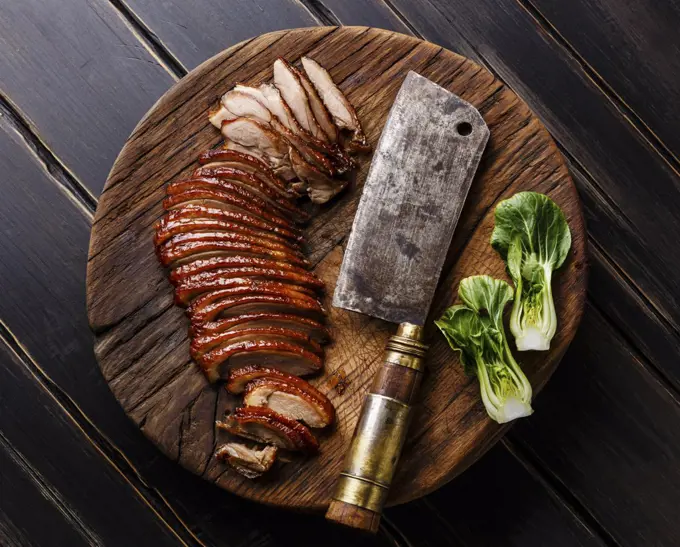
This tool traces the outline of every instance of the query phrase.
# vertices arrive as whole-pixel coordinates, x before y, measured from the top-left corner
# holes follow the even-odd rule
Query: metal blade
[[[475,108],[455,95],[414,72],[409,72],[392,107],[372,161],[343,261],[333,301],[334,306],[356,311],[397,323],[406,322],[422,325],[426,318],[449,246],[467,194],[490,133],[484,121]]]

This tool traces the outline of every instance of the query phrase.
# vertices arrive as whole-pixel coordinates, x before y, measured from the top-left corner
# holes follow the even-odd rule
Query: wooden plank
[[[521,2],[541,25],[576,56],[587,68],[599,85],[632,111],[633,116],[649,129],[651,138],[657,137],[675,158],[680,162],[680,136],[676,128],[680,125],[680,113],[675,106],[680,99],[680,57],[676,54],[680,48],[680,5],[674,1],[636,0],[577,0],[566,3],[552,0],[532,0]]]
[[[95,196],[100,192],[112,163],[130,131],[151,105],[173,82],[174,78],[142,44],[109,2],[102,0],[70,0],[66,2],[44,2],[40,0],[26,0],[5,5],[0,12],[0,46],[4,53],[0,59],[0,79],[3,93],[22,111],[47,147],[52,150],[83,185]]]
[[[474,547],[482,545],[510,547],[544,546],[559,547],[602,547],[606,544],[594,534],[568,506],[533,473],[528,470],[500,443],[462,475],[425,498],[407,505],[390,509],[386,513],[386,517],[397,523],[409,537],[418,536],[421,545],[435,547]],[[425,520],[432,524],[426,527],[421,524]]]
[[[383,0],[322,0],[309,3],[310,9],[317,13],[320,19],[326,14],[327,24],[336,24],[366,26],[385,29],[406,34],[412,34],[409,28]]]
[[[12,460],[14,465],[7,469],[3,466],[3,481],[10,480],[15,484],[28,482],[31,488],[4,490],[0,500],[1,512],[10,517],[15,528],[23,529],[24,535],[36,543],[49,529],[32,530],[43,518],[52,528],[52,533],[60,533],[51,540],[70,545],[69,537],[80,536],[74,544],[141,544],[176,545],[179,538],[172,533],[128,483],[122,480],[102,454],[84,438],[83,434],[54,397],[50,395],[4,342],[0,342],[0,398],[2,406],[0,413],[0,456]],[[31,508],[21,521],[16,514],[18,508],[29,503],[31,494],[37,488],[45,501]],[[39,507],[50,503],[63,519],[56,522],[53,511],[40,512]],[[16,474],[16,466],[22,468],[23,476]],[[26,522],[26,516],[33,521],[32,526]],[[64,530],[64,524],[70,525],[70,530]]]
[[[585,202],[589,233],[619,270],[623,271],[638,290],[675,331],[680,332],[680,279],[677,275],[677,259],[667,251],[675,246],[674,235],[680,228],[675,197],[680,179],[673,169],[622,115],[565,50],[544,34],[537,31],[535,21],[522,7],[513,2],[498,3],[490,0],[476,2],[427,0],[412,1],[396,0],[395,4],[425,37],[454,49],[466,51],[496,72],[527,101],[573,160],[570,164],[576,183]],[[606,307],[608,303],[593,291],[598,306]]]
[[[181,0],[170,0],[160,3],[153,0],[126,0],[125,3],[133,17],[152,30],[153,34],[164,47],[187,68],[191,69],[224,49],[244,40],[272,31],[317,25],[318,21],[301,3],[293,0],[226,0],[217,2],[210,0],[197,0],[189,3]]]
[[[70,546],[91,545],[100,538],[91,533],[82,534],[83,525],[73,525],[73,517],[64,507],[55,493],[47,487],[44,480],[2,436],[0,437],[0,493],[0,539],[0,544],[8,547],[23,545],[48,545],[57,538],[65,544]]]
[[[677,545],[680,541],[680,526],[677,520],[677,509],[680,504],[680,401],[648,370],[644,359],[616,334],[599,313],[592,307],[587,310],[579,333],[554,378],[535,402],[535,413],[532,418],[517,424],[510,434],[511,439],[539,461],[584,505],[620,545]]]

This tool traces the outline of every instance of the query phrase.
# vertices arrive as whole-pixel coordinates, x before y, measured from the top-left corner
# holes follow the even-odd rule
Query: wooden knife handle
[[[362,409],[333,499],[326,514],[327,519],[351,527],[375,533],[378,529],[380,518],[406,437],[411,415],[411,408],[421,381],[427,347],[423,342],[423,327],[403,322],[399,327],[396,335],[391,337],[387,345],[383,362],[364,401]]]

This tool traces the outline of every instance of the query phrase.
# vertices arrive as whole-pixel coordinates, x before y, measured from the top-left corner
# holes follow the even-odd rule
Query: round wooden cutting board
[[[522,100],[484,68],[434,44],[383,30],[354,27],[326,27],[275,32],[235,45],[196,68],[163,96],[138,125],[121,152],[109,176],[93,224],[87,279],[89,320],[96,337],[96,353],[105,379],[128,415],[165,454],[193,472],[238,495],[269,504],[304,509],[323,509],[328,503],[366,391],[394,326],[385,322],[331,307],[331,299],[343,254],[343,244],[350,230],[371,156],[361,157],[357,179],[352,188],[327,206],[318,209],[306,229],[310,260],[328,288],[324,300],[334,341],[326,350],[325,373],[311,382],[329,396],[339,413],[336,426],[319,434],[322,449],[317,457],[291,461],[257,480],[247,480],[212,457],[221,440],[213,425],[233,403],[222,387],[209,385],[189,357],[188,322],[182,309],[174,305],[171,285],[154,255],[152,225],[161,215],[165,183],[187,175],[195,168],[198,154],[222,141],[218,132],[208,123],[207,113],[219,96],[238,83],[258,84],[271,78],[272,63],[279,55],[295,63],[304,54],[324,65],[355,106],[372,146],[376,145],[390,107],[407,72],[411,69],[446,87],[477,107],[489,126],[491,136],[455,234],[428,323],[453,302],[460,278],[483,273],[505,278],[504,264],[489,245],[495,204],[521,190],[532,190],[548,194],[565,211],[574,239],[569,258],[553,283],[560,326],[549,352],[517,355],[537,393],[553,372],[576,331],[584,305],[586,282],[585,234],[578,196],[563,160],[547,131]],[[456,357],[440,335],[430,328],[431,348],[420,400],[391,494],[391,505],[421,497],[462,472],[498,439],[505,429],[487,419],[476,380],[465,377]]]

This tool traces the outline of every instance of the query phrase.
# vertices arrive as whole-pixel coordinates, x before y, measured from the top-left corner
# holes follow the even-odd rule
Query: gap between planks
[[[542,12],[529,0],[515,0],[520,7],[525,10],[541,30],[574,59],[588,78],[613,105],[623,117],[641,136],[647,143],[664,161],[674,172],[680,176],[680,160],[646,122],[598,72],[558,30]]]
[[[76,402],[56,384],[32,357],[27,350],[0,319],[0,343],[4,343],[34,379],[37,385],[52,398],[67,418],[84,437],[134,491],[156,516],[183,545],[199,544],[204,545],[163,496],[154,488],[148,484],[126,455],[107,438],[78,406]]]

